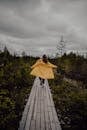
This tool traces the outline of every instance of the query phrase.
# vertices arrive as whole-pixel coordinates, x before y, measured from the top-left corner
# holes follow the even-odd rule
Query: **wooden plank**
[[[35,97],[35,93],[37,88],[36,85],[34,89],[35,91],[33,94],[33,96],[30,103],[30,107],[27,117],[25,128],[25,130],[28,130],[30,127],[31,120],[34,109]]]
[[[35,126],[36,122],[35,120],[31,120],[30,129],[27,130],[36,130]]]
[[[62,130],[60,124],[56,124],[56,130]]]
[[[38,86],[36,92],[35,101],[34,112],[32,118],[34,120],[36,120],[36,116],[38,103]]]
[[[40,86],[38,89],[38,94],[37,103],[37,107],[36,112],[39,113],[40,113]]]
[[[45,113],[44,109],[45,111],[44,106],[44,88],[42,88],[41,92],[42,90],[42,92],[40,106],[41,104],[41,112],[40,110],[41,114],[41,130],[45,130]]]
[[[37,113],[36,118],[36,129],[34,130],[40,130],[40,114],[42,113]]]

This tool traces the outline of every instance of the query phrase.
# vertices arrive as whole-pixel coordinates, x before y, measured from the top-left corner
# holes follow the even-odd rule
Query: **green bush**
[[[85,130],[87,129],[87,122],[86,124],[87,118],[87,91],[85,88],[84,90],[74,86],[72,84],[65,82],[63,82],[62,85],[53,87],[51,87],[54,101],[55,105],[59,118],[61,122],[62,128],[65,130],[75,130],[79,129],[80,130],[80,129]]]

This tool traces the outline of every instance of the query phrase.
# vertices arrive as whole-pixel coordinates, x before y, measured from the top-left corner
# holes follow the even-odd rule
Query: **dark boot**
[[[41,79],[39,76],[40,82],[41,87],[43,83],[42,82],[42,78]]]
[[[44,87],[44,85],[45,79],[42,79],[42,87]]]

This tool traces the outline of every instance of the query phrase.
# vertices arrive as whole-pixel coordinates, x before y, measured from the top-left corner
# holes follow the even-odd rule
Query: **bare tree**
[[[87,51],[86,53],[86,60],[87,58]]]
[[[26,54],[24,50],[22,53],[22,57],[26,57]]]
[[[3,45],[0,40],[0,51],[1,53],[3,49]]]
[[[66,47],[65,42],[63,36],[61,36],[61,38],[57,46],[57,55],[61,56],[65,53]]]

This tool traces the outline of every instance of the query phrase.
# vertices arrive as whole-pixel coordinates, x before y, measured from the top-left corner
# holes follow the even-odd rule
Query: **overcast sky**
[[[60,36],[63,35],[66,42],[66,49],[68,52],[71,51],[78,51],[85,52],[87,49],[87,0],[0,0],[0,39],[1,43],[6,45],[11,51],[15,51],[18,53],[22,53],[20,52],[24,51],[28,54],[37,55],[41,55],[45,53],[49,54],[55,54],[56,47],[58,43],[60,40]]]

